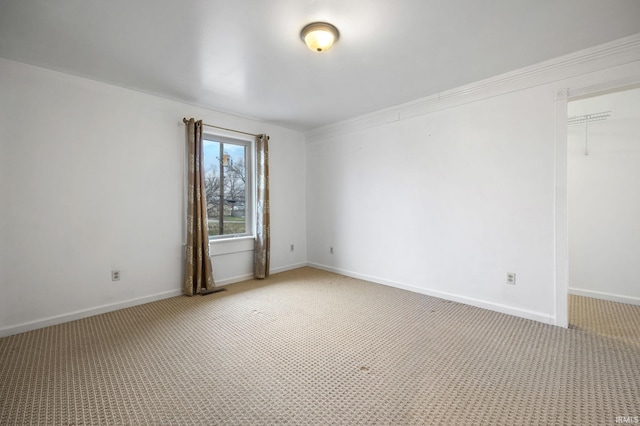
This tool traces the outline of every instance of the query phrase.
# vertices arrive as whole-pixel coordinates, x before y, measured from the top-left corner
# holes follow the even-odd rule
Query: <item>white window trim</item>
[[[255,174],[255,144],[254,139],[238,137],[232,137],[213,132],[204,131],[202,137],[204,141],[212,141],[245,146],[245,164],[246,176],[245,189],[246,193],[245,200],[245,220],[246,232],[241,234],[229,234],[218,236],[209,236],[209,244],[226,243],[242,240],[249,240],[253,241],[255,238],[255,207],[256,199],[254,178]]]
[[[209,245],[210,257],[213,257],[242,252],[254,251],[255,239],[253,236],[242,236],[244,237],[217,239],[209,239]]]

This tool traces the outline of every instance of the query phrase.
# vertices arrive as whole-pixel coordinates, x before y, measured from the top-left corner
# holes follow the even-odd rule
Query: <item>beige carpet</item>
[[[308,268],[273,275],[268,281],[234,284],[227,292],[201,297],[178,297],[0,339],[0,425],[164,424],[384,424],[485,425],[616,424],[616,416],[640,416],[640,307],[571,296],[572,327],[568,330]]]

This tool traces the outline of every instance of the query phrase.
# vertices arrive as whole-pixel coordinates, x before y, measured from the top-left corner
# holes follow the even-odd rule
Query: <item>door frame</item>
[[[585,86],[565,87],[557,88],[555,92],[555,225],[555,306],[554,325],[569,328],[568,313],[569,275],[568,252],[568,192],[567,181],[568,159],[567,150],[568,146],[567,135],[567,108],[570,101],[628,89],[640,86],[640,76],[634,75],[615,79],[605,79],[590,85]]]

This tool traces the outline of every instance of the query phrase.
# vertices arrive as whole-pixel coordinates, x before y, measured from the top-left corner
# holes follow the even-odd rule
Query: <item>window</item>
[[[253,195],[251,182],[252,158],[251,141],[205,134],[203,140],[205,179],[205,186],[207,202],[207,212],[208,234],[210,239],[253,235],[252,220]]]

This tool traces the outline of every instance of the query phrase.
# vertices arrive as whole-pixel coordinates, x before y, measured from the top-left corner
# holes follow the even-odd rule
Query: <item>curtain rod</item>
[[[208,124],[202,123],[203,126],[205,126],[219,129],[233,132],[248,135],[257,137],[262,135],[240,131],[232,129],[221,127]],[[183,123],[188,123],[189,119],[183,118]]]

